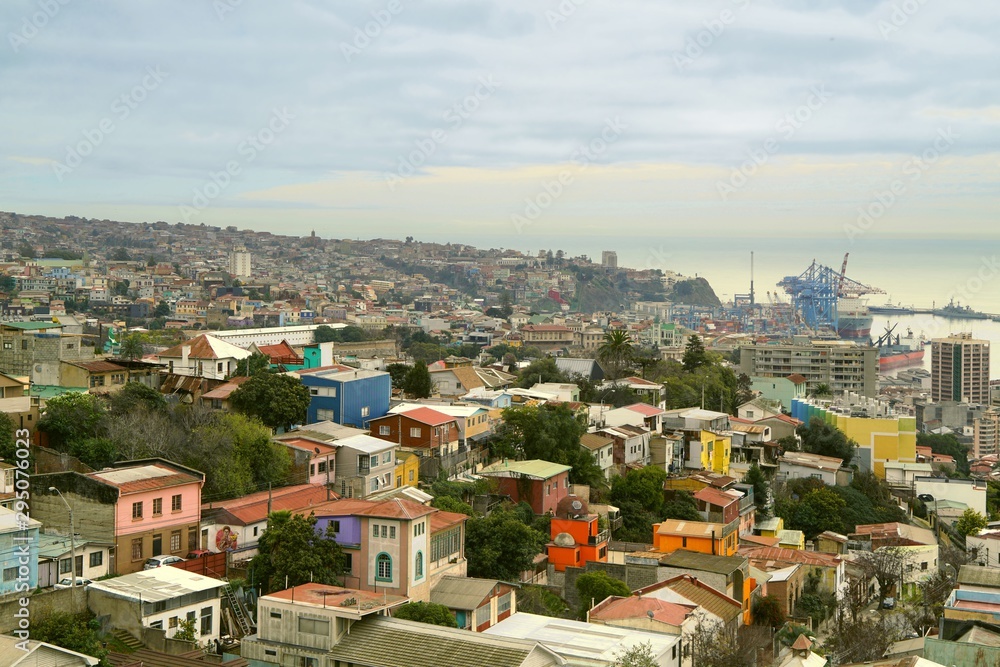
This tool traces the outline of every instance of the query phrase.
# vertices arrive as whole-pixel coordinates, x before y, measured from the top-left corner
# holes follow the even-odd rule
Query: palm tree
[[[631,364],[634,354],[632,337],[626,330],[612,330],[606,332],[604,336],[604,342],[598,349],[597,357],[604,367],[608,377],[613,380],[620,378]]]
[[[119,351],[119,356],[124,359],[133,360],[141,358],[144,353],[144,347],[141,334],[133,333],[125,336],[121,343]]]

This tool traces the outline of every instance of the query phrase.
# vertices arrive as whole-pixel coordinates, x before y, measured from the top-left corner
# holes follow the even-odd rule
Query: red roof
[[[304,484],[273,489],[269,500],[267,491],[259,492],[233,500],[216,503],[202,504],[202,516],[213,510],[221,510],[221,514],[226,515],[232,519],[232,523],[246,525],[263,521],[267,518],[269,506],[271,511],[306,511],[311,507],[337,497],[335,493],[327,490],[324,485],[312,484]]]
[[[272,345],[264,345],[258,346],[258,350],[263,354],[268,356],[273,363],[279,363],[293,359],[302,359],[287,341],[283,340],[280,343]]]
[[[819,552],[805,551],[774,547],[744,548],[740,547],[739,554],[753,561],[773,561],[778,563],[801,564],[828,567],[837,567],[844,559],[835,555]]]
[[[769,419],[777,419],[792,425],[796,426],[802,425],[804,422],[784,414],[778,414],[771,417],[764,418],[757,421],[765,421]]]
[[[693,498],[721,507],[726,507],[734,503],[738,503],[738,499],[713,487],[704,487],[693,494]]]
[[[281,444],[295,448],[300,450],[307,451],[311,454],[327,454],[336,451],[337,448],[327,443],[312,439],[304,438],[291,438],[278,441]]]
[[[661,409],[645,403],[639,403],[633,404],[625,407],[630,410],[637,412],[647,417],[652,417],[665,414],[665,411]]]
[[[401,413],[399,415],[430,426],[436,426],[451,422],[456,422],[455,418],[427,407],[421,407]],[[386,415],[386,417],[394,417],[398,415]]]
[[[202,399],[214,399],[225,400],[242,384],[251,378],[247,376],[237,376],[231,378],[225,383],[208,392],[202,394]]]
[[[196,483],[200,485],[203,480],[197,477],[162,464],[145,464],[134,466],[126,466],[87,473],[88,477],[119,489],[121,495],[172,487],[187,484]],[[137,479],[125,479],[121,481],[114,481],[115,477],[137,477]],[[168,471],[164,475],[159,471]],[[130,475],[127,471],[132,471]]]
[[[382,501],[373,501],[353,499],[344,499],[319,504],[311,508],[318,516],[324,515],[333,516],[366,516],[409,520],[439,512],[438,509],[412,501],[398,498],[393,498]]]
[[[631,376],[625,378],[620,381],[625,384],[636,385],[645,385],[657,387],[661,386],[659,383],[651,381],[635,376]]]
[[[696,610],[696,606],[679,604],[655,598],[634,596],[628,597],[622,597],[612,596],[603,601],[591,610],[588,618],[600,620],[640,619],[648,617],[675,626],[680,626],[688,616]]]
[[[467,521],[470,517],[466,514],[442,511],[439,511],[432,514],[430,520],[430,533],[433,534],[451,528]]]
[[[103,360],[83,362],[66,362],[73,366],[84,369],[91,373],[97,373],[121,371],[125,371],[126,368],[112,362]]]

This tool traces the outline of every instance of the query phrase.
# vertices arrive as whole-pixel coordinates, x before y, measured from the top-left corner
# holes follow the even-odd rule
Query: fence
[[[207,554],[201,557],[170,564],[171,567],[175,567],[187,571],[218,579],[225,579],[227,575],[227,562],[228,558],[226,552]]]

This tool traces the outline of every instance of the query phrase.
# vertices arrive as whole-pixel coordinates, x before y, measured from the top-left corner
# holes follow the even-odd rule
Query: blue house
[[[0,596],[16,592],[23,593],[33,591],[38,583],[38,559],[40,522],[30,518],[25,522],[25,516],[0,506],[0,568],[2,575],[0,582]]]
[[[302,383],[308,387],[312,398],[307,413],[307,423],[329,420],[339,424],[367,429],[369,420],[386,415],[389,411],[391,392],[391,377],[388,372],[359,369],[345,370],[341,366],[336,368],[298,371]]]

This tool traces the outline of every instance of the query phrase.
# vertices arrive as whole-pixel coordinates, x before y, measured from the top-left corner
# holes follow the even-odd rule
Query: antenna
[[[750,305],[754,306],[755,302],[754,281],[754,253],[755,252],[751,251],[751,256],[750,295]]]

